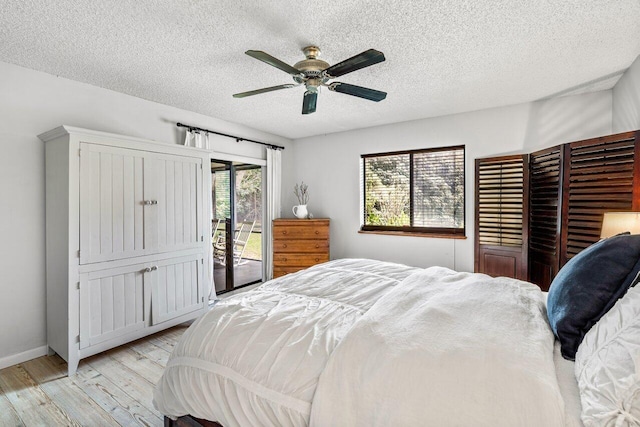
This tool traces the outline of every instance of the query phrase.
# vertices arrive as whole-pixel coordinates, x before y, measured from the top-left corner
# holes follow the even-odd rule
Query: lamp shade
[[[621,233],[628,232],[632,234],[640,234],[640,212],[608,212],[604,214],[600,238],[607,238]]]

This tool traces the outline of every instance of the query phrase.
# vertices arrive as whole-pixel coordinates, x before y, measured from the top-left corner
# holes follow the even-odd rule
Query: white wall
[[[44,146],[36,135],[63,124],[139,137],[175,144],[183,141],[185,131],[175,126],[176,121],[290,147],[283,152],[283,164],[292,156],[289,140],[235,124],[111,91],[0,62],[0,144],[2,151],[0,158],[0,234],[2,238],[0,242],[0,367],[41,355],[46,343],[45,310],[45,239]],[[246,142],[238,143],[228,138],[211,136],[214,148],[218,151],[256,158],[266,158],[265,149],[258,145]]]
[[[613,133],[618,133],[640,129],[640,56],[638,56],[634,62],[617,83],[613,90]]]
[[[296,140],[295,145],[293,169],[283,184],[283,211],[291,217],[290,208],[297,202],[292,193],[294,183],[303,180],[309,185],[310,195],[309,209],[316,217],[331,217],[331,258],[364,257],[399,262],[422,267],[440,265],[464,271],[473,271],[474,158],[514,153],[525,153],[563,143],[611,133],[611,90],[591,94],[567,97],[475,112],[407,122]],[[388,236],[358,233],[360,222],[360,187],[359,164],[361,154],[462,144],[466,145],[466,240],[440,239],[420,237]]]

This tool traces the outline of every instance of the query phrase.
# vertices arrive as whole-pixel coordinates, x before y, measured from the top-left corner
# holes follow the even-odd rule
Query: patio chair
[[[235,229],[235,233],[233,248],[234,265],[242,265],[242,259],[246,245],[255,225],[255,219],[253,222],[247,221],[240,223],[239,228]],[[214,244],[214,258],[224,265],[226,262],[226,241],[224,236],[222,233]]]
[[[223,219],[212,219],[212,228],[211,239],[213,247],[213,254],[215,259],[224,260],[224,234],[220,228],[223,223]],[[222,251],[222,253],[219,252]]]
[[[223,223],[223,219],[212,219],[212,231],[211,235],[212,237],[212,241],[216,241],[218,236],[216,236],[216,235],[220,229],[221,224]]]
[[[247,222],[242,222],[240,228],[236,237],[234,241],[234,265],[242,265],[242,257],[244,253],[246,245],[250,237],[256,222],[255,219],[253,222],[245,221]]]

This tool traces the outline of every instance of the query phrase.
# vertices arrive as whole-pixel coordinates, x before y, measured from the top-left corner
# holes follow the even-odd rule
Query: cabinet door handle
[[[153,266],[151,267],[147,267],[144,271],[148,273],[154,271],[155,271],[159,268],[157,266]]]
[[[146,205],[157,205],[158,203],[158,201],[156,200],[145,200],[144,203]]]

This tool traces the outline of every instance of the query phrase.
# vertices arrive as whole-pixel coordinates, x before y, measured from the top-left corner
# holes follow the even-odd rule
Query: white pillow
[[[575,372],[580,391],[582,406],[582,420],[586,426],[640,426],[640,285],[630,288],[627,292],[587,333],[577,351],[575,362]]]

